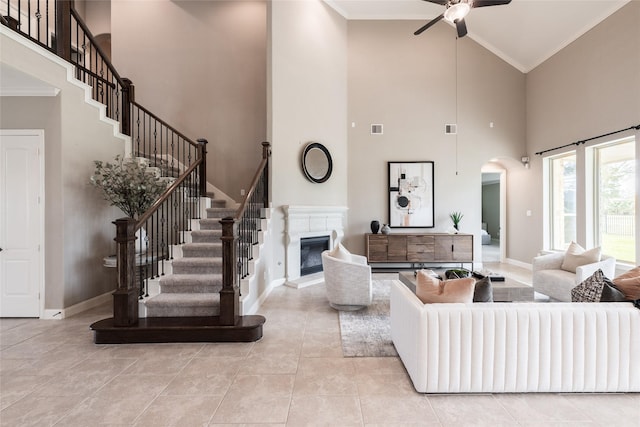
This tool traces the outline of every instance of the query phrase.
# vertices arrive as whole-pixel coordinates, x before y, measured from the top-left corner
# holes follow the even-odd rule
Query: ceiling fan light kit
[[[460,3],[453,4],[445,10],[444,15],[444,19],[450,22],[450,23],[454,23],[461,19],[464,19],[470,11],[471,7],[469,3],[461,1]]]
[[[509,4],[512,0],[422,0],[429,2],[445,6],[445,11],[441,14],[414,32],[414,35],[418,35],[438,22],[443,19],[455,25],[459,39],[467,34],[467,28],[464,20],[472,8],[504,5]]]

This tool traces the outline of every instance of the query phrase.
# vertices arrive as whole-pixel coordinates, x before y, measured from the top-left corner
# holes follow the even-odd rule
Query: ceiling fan
[[[433,3],[446,6],[445,11],[437,17],[426,24],[413,33],[417,36],[444,18],[448,22],[455,24],[457,31],[458,37],[464,37],[467,33],[466,23],[465,23],[464,19],[471,9],[475,8],[502,5],[510,4],[511,0],[422,0]]]

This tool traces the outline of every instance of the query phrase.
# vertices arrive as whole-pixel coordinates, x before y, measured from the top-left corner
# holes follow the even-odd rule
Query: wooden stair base
[[[114,326],[113,318],[104,319],[93,323],[90,327],[94,332],[94,344],[154,343],[185,342],[250,342],[260,340],[263,335],[262,326],[265,322],[265,317],[258,315],[239,316],[237,324],[230,326],[220,325],[219,316],[201,317],[160,317],[140,318],[137,325],[122,327]]]

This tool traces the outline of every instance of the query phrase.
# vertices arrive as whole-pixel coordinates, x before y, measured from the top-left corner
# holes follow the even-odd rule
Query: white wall
[[[269,47],[270,51],[268,109],[268,139],[273,143],[272,170],[272,203],[274,208],[272,223],[274,235],[272,278],[284,278],[284,221],[281,206],[289,205],[345,206],[349,205],[347,175],[348,155],[346,122],[347,118],[347,25],[345,19],[320,0],[305,1],[275,1],[269,3]],[[314,184],[305,178],[301,168],[301,154],[304,147],[310,140],[324,144],[331,153],[333,161],[333,173],[329,180],[321,184]]]

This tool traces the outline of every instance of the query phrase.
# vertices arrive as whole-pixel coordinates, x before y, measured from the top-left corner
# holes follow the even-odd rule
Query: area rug
[[[398,355],[392,342],[389,312],[389,297],[392,280],[372,280],[373,299],[372,304],[365,308],[357,311],[339,311],[339,319],[343,353],[344,357],[390,357]]]

